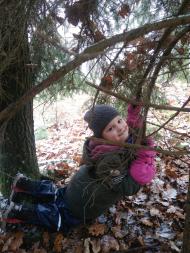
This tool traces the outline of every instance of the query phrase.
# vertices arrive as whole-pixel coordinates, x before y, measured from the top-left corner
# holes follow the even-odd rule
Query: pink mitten
[[[138,150],[136,155],[138,159],[139,158],[144,159],[145,162],[151,163],[151,161],[153,161],[156,155],[156,151],[155,150],[151,150],[143,149],[144,148]],[[153,139],[149,137],[149,138],[146,139],[146,145],[152,148],[154,148],[155,144]]]
[[[140,115],[141,107],[142,109],[141,105],[135,106],[134,106],[131,104],[129,104],[128,109],[127,123],[129,126],[130,127],[134,128],[138,128],[142,127],[143,122],[141,117]]]
[[[147,137],[146,142],[147,146],[152,147],[156,146],[155,145],[155,143],[152,137]]]
[[[140,184],[142,185],[152,182],[150,181],[154,178],[156,170],[155,167],[155,161],[156,151],[152,150],[140,149],[137,152],[136,157],[137,155],[137,159],[133,161],[130,167],[130,173],[134,180]],[[147,138],[146,143],[148,146],[153,147],[154,147],[154,142],[152,138]]]
[[[134,160],[131,165],[130,168],[130,174],[133,179],[138,183],[142,185],[144,185],[151,182],[152,179],[154,178],[156,170],[155,169],[154,163],[148,163],[144,162],[144,160],[140,158],[139,158],[135,160]]]

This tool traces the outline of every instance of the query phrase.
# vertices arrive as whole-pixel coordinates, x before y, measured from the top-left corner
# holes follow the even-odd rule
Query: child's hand
[[[128,127],[137,128],[143,127],[142,126],[143,123],[142,118],[140,114],[142,106],[140,105],[134,106],[131,104],[129,104],[128,107],[127,123],[130,126]]]
[[[155,147],[155,143],[152,137],[148,137],[147,139],[146,137],[146,145],[150,147]]]
[[[143,160],[145,160],[143,161],[149,164],[153,163],[154,159],[156,155],[156,151],[154,150],[149,150],[145,149],[141,148],[143,149],[139,149],[136,154],[137,158],[139,158]],[[146,141],[146,145],[152,148],[154,148],[155,145],[153,139],[151,138],[147,138]]]
[[[141,158],[137,158],[137,159],[133,161],[130,167],[130,174],[133,179],[141,185],[144,185],[150,183],[153,178],[154,178],[156,171],[154,163],[154,159],[150,159],[149,157],[149,162],[146,162],[146,160]]]
[[[137,105],[129,104],[128,107],[127,112],[128,110],[128,114],[133,114],[137,116],[137,114],[138,116],[140,112],[142,107],[141,105]]]
[[[137,150],[136,157],[137,157],[131,164],[130,169],[130,173],[134,180],[140,184],[142,185],[152,182],[150,181],[154,178],[156,170],[155,167],[155,160],[156,152],[157,151],[153,150],[142,149],[144,148]],[[147,138],[146,143],[148,146],[153,147],[154,147],[154,142],[151,138]]]

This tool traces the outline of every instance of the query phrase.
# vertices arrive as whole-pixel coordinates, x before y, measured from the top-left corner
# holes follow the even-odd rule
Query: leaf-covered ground
[[[114,205],[105,213],[100,216],[94,223],[84,226],[79,227],[66,236],[61,233],[55,233],[31,226],[17,227],[12,226],[7,232],[0,235],[0,252],[33,253],[66,252],[70,253],[127,252],[144,252],[148,253],[159,252],[180,252],[182,245],[182,235],[184,224],[184,209],[188,183],[188,164],[179,159],[177,160],[167,156],[159,155],[157,158],[157,174],[152,184],[142,188],[138,194],[134,196],[125,198]],[[75,104],[70,107],[62,107],[61,114],[57,115],[56,122],[38,134],[37,147],[37,152],[41,171],[56,180],[63,179],[65,184],[68,182],[70,177],[77,171],[81,156],[83,143],[85,139],[90,133],[83,122],[81,110],[74,110]],[[170,143],[169,139],[165,138],[163,143]]]

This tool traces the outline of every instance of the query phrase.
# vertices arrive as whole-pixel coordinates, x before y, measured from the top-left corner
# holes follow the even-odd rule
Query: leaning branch
[[[130,103],[135,105],[139,105],[139,102],[137,102],[133,100],[128,99],[127,97],[104,88],[102,86],[98,86],[90,82],[86,81],[87,84],[92,87],[103,92],[121,100],[127,103]],[[181,112],[190,112],[190,108],[183,108],[171,106],[165,105],[159,105],[150,103],[146,104],[141,102],[140,104],[143,106],[149,105],[147,106],[151,107],[155,109],[162,110],[176,111]]]
[[[169,45],[166,49],[163,54],[163,57],[161,57],[155,68],[149,83],[148,84],[147,88],[147,92],[145,100],[145,101],[147,104],[149,100],[150,102],[151,95],[154,87],[160,70],[163,65],[163,63],[166,61],[168,54],[169,56],[172,50],[179,40],[182,37],[190,30],[190,26],[188,26],[183,29],[183,30],[179,32],[175,38]],[[144,113],[144,118],[146,119],[148,114],[149,106],[146,105]],[[146,120],[144,121],[143,130],[143,136],[145,136],[146,130]],[[182,109],[184,107],[183,105]]]
[[[82,53],[78,54],[75,58],[66,64],[58,70],[50,74],[48,78],[44,80],[40,83],[29,90],[19,99],[0,112],[0,121],[8,120],[14,116],[19,109],[38,94],[48,87],[62,78],[71,71],[78,67],[83,63],[89,60],[93,59],[99,55],[104,53],[105,50],[114,45],[118,43],[123,42],[127,43],[131,41],[152,31],[163,29],[161,28],[183,25],[190,23],[190,15],[184,15],[149,24],[145,24],[145,25],[139,28],[134,29],[128,32],[124,32],[124,33],[113,36],[111,38],[103,40],[85,49]]]

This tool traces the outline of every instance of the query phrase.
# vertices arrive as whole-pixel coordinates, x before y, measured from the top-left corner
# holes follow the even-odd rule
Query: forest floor
[[[52,233],[48,231],[31,226],[13,226],[4,233],[0,235],[0,252],[33,253],[66,252],[70,253],[127,252],[149,253],[160,252],[181,252],[184,223],[184,208],[185,204],[189,178],[188,171],[189,166],[187,157],[176,159],[170,156],[158,155],[156,159],[157,167],[157,173],[155,178],[151,184],[142,188],[135,196],[127,197],[110,207],[108,211],[100,216],[93,224],[78,227],[65,236],[61,233]],[[49,108],[45,106],[37,107],[35,115],[37,155],[41,172],[47,174],[55,180],[64,179],[66,184],[72,176],[77,171],[82,152],[82,146],[85,139],[90,133],[83,120],[83,115],[88,97],[83,95],[55,103]],[[186,148],[187,144],[187,136],[184,135],[180,142],[173,134],[165,130],[165,135],[159,145],[163,147],[169,146],[171,143]],[[172,123],[172,128],[187,135],[189,118],[185,113]],[[157,112],[157,118],[160,116]]]

